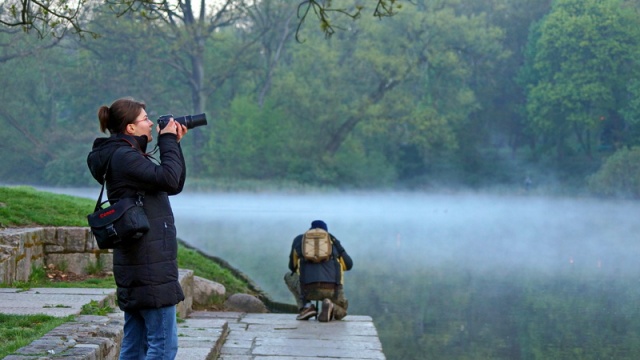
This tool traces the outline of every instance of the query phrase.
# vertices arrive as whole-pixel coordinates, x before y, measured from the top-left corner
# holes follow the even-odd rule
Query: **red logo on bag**
[[[115,209],[113,209],[111,210],[106,212],[99,215],[100,218],[103,218],[113,214],[114,212],[115,214]]]

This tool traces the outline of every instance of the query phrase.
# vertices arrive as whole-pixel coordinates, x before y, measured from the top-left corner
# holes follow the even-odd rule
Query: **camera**
[[[191,129],[200,126],[207,125],[207,121],[205,113],[194,115],[187,115],[179,117],[174,117],[174,121],[175,121],[187,127],[187,129]],[[167,115],[163,115],[158,118],[157,122],[161,130],[167,125],[169,121],[174,115],[169,114]]]

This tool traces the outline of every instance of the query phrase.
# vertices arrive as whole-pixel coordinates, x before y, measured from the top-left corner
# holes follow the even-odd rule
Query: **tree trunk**
[[[343,123],[331,137],[331,138],[325,149],[325,151],[328,155],[333,156],[350,133],[363,118],[359,116],[351,116]],[[394,88],[400,82],[398,81],[390,80],[385,82],[381,82],[376,90],[367,97],[368,101],[364,101],[360,106],[358,113],[363,113],[365,108],[371,103],[375,103],[381,100],[387,92]]]

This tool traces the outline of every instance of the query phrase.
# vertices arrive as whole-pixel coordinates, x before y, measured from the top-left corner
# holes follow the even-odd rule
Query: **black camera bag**
[[[134,198],[123,198],[114,204],[103,209],[101,207],[105,202],[99,205],[94,212],[87,217],[91,231],[96,240],[97,244],[100,249],[112,249],[118,247],[123,240],[135,240],[139,239],[148,231],[150,226],[146,215],[142,206],[142,195],[138,199]]]
[[[138,198],[121,198],[114,204],[103,209],[102,206],[109,201],[101,202],[106,181],[106,170],[100,194],[93,213],[87,216],[88,223],[99,248],[102,249],[113,249],[119,247],[123,240],[136,240],[141,238],[150,228],[149,222],[143,207],[143,194],[138,192]],[[106,165],[108,170],[109,164]]]

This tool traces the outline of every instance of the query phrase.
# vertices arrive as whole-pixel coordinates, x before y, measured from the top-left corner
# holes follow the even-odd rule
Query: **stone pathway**
[[[295,320],[295,314],[220,312],[194,311],[178,324],[179,343],[178,360],[254,360],[367,359],[386,359],[371,317],[350,315],[343,320],[322,323],[313,319],[306,321]],[[59,326],[41,338],[18,350],[16,355],[5,356],[6,360],[37,360],[56,359],[77,360],[84,359],[107,360],[116,359],[122,335],[123,313],[119,310],[107,316],[78,315],[76,321]],[[0,289],[0,314],[28,314],[43,313],[55,316],[77,315],[84,304],[94,301],[100,303],[112,301],[115,289],[70,289],[43,288],[24,291],[17,289]]]

